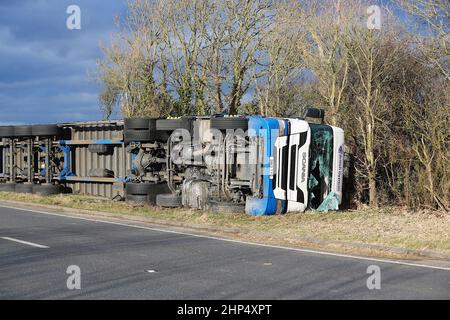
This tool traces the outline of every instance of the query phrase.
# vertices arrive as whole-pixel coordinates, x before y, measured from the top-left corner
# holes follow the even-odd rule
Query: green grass
[[[182,209],[163,209],[152,207],[134,207],[122,202],[117,202],[106,199],[75,195],[63,195],[47,197],[9,193],[0,193],[0,200],[12,200],[31,203],[61,206],[71,208],[91,210],[111,213],[116,216],[136,216],[209,227],[219,228],[237,228],[243,231],[240,236],[248,240],[265,241],[281,243],[300,243],[308,239],[323,241],[342,241],[356,243],[398,247],[417,250],[432,250],[446,253],[450,253],[450,222],[449,215],[439,215],[427,213],[410,213],[401,208],[367,209],[355,211],[345,211],[325,213],[310,212],[272,216],[254,216],[243,214],[224,214]]]

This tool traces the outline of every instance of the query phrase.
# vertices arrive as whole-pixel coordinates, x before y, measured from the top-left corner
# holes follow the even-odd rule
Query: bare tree
[[[238,113],[244,96],[253,84],[253,73],[256,68],[257,56],[261,50],[261,44],[271,25],[273,1],[269,0],[225,0],[156,0],[152,1],[136,0],[129,3],[130,10],[127,22],[128,28],[117,34],[110,48],[104,48],[105,59],[99,63],[100,78],[105,85],[109,83],[101,97],[105,109],[110,110],[116,103],[120,104],[124,114],[136,114],[136,110],[144,110],[153,105],[148,103],[146,108],[135,106],[143,100],[142,92],[148,92],[152,87],[157,98],[161,94],[170,99],[172,108],[163,107],[173,115],[196,114],[205,114],[216,112]],[[136,82],[137,77],[143,75],[148,83],[145,91],[140,80]]]
[[[170,70],[168,79],[171,87],[173,87],[178,99],[177,106],[177,113],[181,115],[191,113],[195,113],[201,115],[205,114],[207,106],[205,101],[206,77],[205,70],[200,62],[202,52],[205,48],[206,44],[207,25],[212,11],[211,5],[211,1],[203,0],[168,0],[158,2],[152,18],[158,25],[162,32],[165,43],[165,47],[162,52],[167,60],[167,64]]]
[[[119,107],[124,116],[150,115],[157,116],[170,114],[170,99],[167,93],[163,77],[157,77],[157,68],[160,63],[158,50],[162,42],[161,31],[150,17],[150,4],[143,0],[129,1],[129,15],[124,22],[118,23],[120,30],[112,39],[111,47],[102,47],[104,54],[103,60],[98,61],[97,76],[103,85],[103,90],[100,96],[100,102],[104,109],[106,117],[109,117],[115,106]]]
[[[297,115],[299,109],[306,105],[327,107],[327,123],[345,128],[347,143],[355,154],[357,177],[356,184],[362,201],[374,206],[385,201],[407,204],[411,207],[448,210],[450,181],[448,148],[450,135],[449,120],[450,90],[448,40],[449,2],[444,0],[396,0],[419,25],[414,29],[395,18],[388,8],[383,8],[382,30],[369,30],[366,23],[368,18],[367,8],[374,3],[363,0],[314,0],[308,1],[286,0],[275,1],[269,0],[129,0],[129,13],[109,47],[103,47],[104,57],[98,64],[98,77],[104,89],[99,98],[106,116],[118,107],[124,116],[174,116],[223,112],[234,114],[241,112],[275,116]]]
[[[338,117],[343,101],[343,94],[347,86],[349,59],[348,49],[344,44],[344,36],[354,21],[354,15],[358,12],[354,10],[352,1],[330,1],[316,0],[300,3],[294,0],[286,3],[284,7],[280,12],[281,17],[289,28],[296,32],[290,41],[294,40],[297,46],[297,54],[303,59],[304,63],[312,73],[314,78],[317,82],[316,88],[328,110],[328,121],[333,125],[338,125]]]
[[[254,70],[254,75],[256,99],[259,104],[259,114],[267,116],[286,116],[292,114],[298,113],[300,107],[298,101],[298,93],[299,81],[303,68],[303,62],[297,48],[297,42],[292,40],[298,38],[298,30],[292,27],[289,21],[286,21],[284,13],[285,7],[283,3],[275,6],[273,21],[262,42],[259,50],[258,63]]]
[[[438,67],[448,80],[450,80],[450,70],[449,66],[450,60],[450,2],[447,0],[395,0],[399,5],[409,16],[408,24],[415,24],[415,43],[424,53],[424,61],[432,63]],[[406,26],[411,29],[411,25]]]
[[[226,24],[223,22],[225,17],[223,10],[220,10],[220,4],[217,2],[211,5],[211,10],[209,18],[207,22],[205,37],[205,46],[200,52],[200,60],[199,62],[203,69],[205,74],[206,92],[206,99],[208,104],[210,104],[210,113],[219,113],[225,110],[225,104],[226,102],[224,98],[225,94],[224,89],[226,86],[227,75],[229,68],[225,60],[226,55],[223,51],[227,44]]]
[[[377,167],[378,163],[377,144],[383,143],[379,138],[379,132],[386,120],[386,109],[387,105],[383,101],[382,90],[392,75],[390,71],[392,66],[396,64],[402,47],[399,30],[394,21],[390,20],[386,10],[382,30],[370,30],[366,28],[364,22],[366,18],[365,13],[367,6],[361,2],[359,7],[353,4],[354,9],[360,12],[360,20],[346,34],[345,44],[352,62],[352,73],[349,93],[353,101],[348,110],[355,120],[359,130],[359,134],[364,150],[364,158],[361,159],[364,170],[359,174],[366,175],[368,183],[370,206],[377,206],[378,199],[377,194]]]
[[[260,48],[262,42],[271,23],[271,10],[273,1],[269,0],[227,0],[223,2],[222,10],[224,10],[225,24],[225,31],[227,36],[226,45],[222,50],[224,53],[226,63],[228,63],[231,69],[228,78],[229,83],[228,106],[228,112],[233,115],[238,114],[242,99],[252,83],[252,70],[255,66],[256,60],[255,56]]]

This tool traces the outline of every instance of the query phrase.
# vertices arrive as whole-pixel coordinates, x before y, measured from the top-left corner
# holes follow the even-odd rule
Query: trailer
[[[65,192],[100,196],[118,200],[124,199],[132,204],[143,205],[148,204],[171,208],[185,207],[224,212],[244,212],[255,215],[268,215],[316,209],[332,196],[339,204],[342,200],[342,184],[344,164],[344,133],[342,129],[323,124],[324,111],[317,109],[309,109],[303,118],[279,118],[256,116],[235,116],[218,115],[207,117],[185,117],[173,119],[135,118],[113,121],[70,123],[54,125],[19,126],[0,127],[0,191],[30,192],[47,195]],[[304,119],[308,117],[320,119],[322,123],[310,123]]]

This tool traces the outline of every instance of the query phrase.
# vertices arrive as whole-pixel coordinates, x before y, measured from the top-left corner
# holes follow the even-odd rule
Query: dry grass
[[[268,235],[272,238],[284,239],[291,243],[297,239],[301,242],[307,239],[318,241],[339,241],[404,248],[416,250],[431,250],[450,254],[450,216],[444,214],[440,215],[427,213],[410,213],[400,208],[366,209],[355,211],[348,211],[324,213],[311,212],[273,216],[254,216],[242,214],[221,214],[183,209],[171,210],[152,207],[135,207],[128,205],[124,202],[116,202],[106,199],[74,195],[64,195],[48,197],[7,193],[0,193],[0,200],[14,200],[23,202],[61,206],[71,208],[91,210],[112,213],[118,215],[128,215],[154,218],[169,221],[174,221],[219,228],[238,228],[250,237],[260,238]]]

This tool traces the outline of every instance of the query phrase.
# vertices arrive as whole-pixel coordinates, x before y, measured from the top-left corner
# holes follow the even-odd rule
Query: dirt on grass
[[[390,257],[408,256],[411,258],[420,256],[419,251],[428,251],[450,257],[450,215],[443,213],[409,212],[402,208],[391,207],[378,209],[368,209],[322,213],[314,212],[269,216],[254,216],[243,214],[225,214],[183,209],[163,209],[155,207],[137,207],[129,205],[122,201],[113,201],[101,198],[77,195],[62,195],[46,197],[26,194],[0,193],[0,200],[10,200],[43,205],[54,205],[69,208],[105,212],[114,217],[139,217],[156,219],[161,222],[177,222],[189,227],[211,229],[215,234],[234,233],[233,237],[245,240],[273,244],[314,247],[333,251]]]

